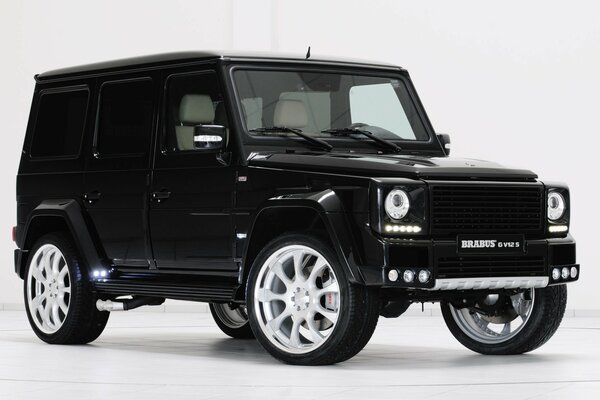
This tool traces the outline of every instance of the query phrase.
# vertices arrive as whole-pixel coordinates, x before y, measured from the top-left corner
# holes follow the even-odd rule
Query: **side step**
[[[118,296],[127,295],[155,297],[184,300],[210,302],[215,301],[230,301],[234,298],[234,294],[237,287],[235,284],[227,285],[222,282],[215,283],[188,276],[180,275],[153,274],[141,273],[112,273],[105,278],[95,279],[93,283],[96,291],[100,293]]]

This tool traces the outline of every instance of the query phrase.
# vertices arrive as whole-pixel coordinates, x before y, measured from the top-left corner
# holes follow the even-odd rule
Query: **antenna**
[[[309,59],[311,55],[311,48],[312,47],[308,46],[308,51],[307,49],[306,57],[304,58]]]

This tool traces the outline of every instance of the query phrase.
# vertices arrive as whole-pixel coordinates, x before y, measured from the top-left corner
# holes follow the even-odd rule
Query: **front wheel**
[[[551,338],[558,328],[562,320],[566,306],[567,292],[566,285],[560,285],[543,288],[532,289],[516,292],[508,292],[489,294],[475,300],[458,300],[442,302],[441,307],[442,313],[447,326],[456,339],[467,348],[479,353],[489,355],[507,355],[527,353],[541,346]]]
[[[254,261],[248,280],[246,293],[249,319],[254,334],[263,347],[276,358],[287,363],[302,365],[320,365],[337,363],[351,358],[365,346],[375,329],[379,312],[379,298],[376,290],[349,283],[345,269],[338,261],[334,252],[319,239],[303,235],[285,235],[269,243]]]

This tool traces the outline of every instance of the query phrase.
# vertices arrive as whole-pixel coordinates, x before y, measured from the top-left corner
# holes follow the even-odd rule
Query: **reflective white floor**
[[[105,332],[95,344],[83,346],[50,346],[39,341],[30,330],[23,312],[3,311],[0,315],[0,399],[200,399],[345,399],[412,399],[419,398],[442,399],[564,399],[571,395],[582,399],[598,398],[600,391],[600,318],[566,318],[554,338],[541,349],[524,356],[488,357],[475,354],[461,347],[447,331],[441,317],[406,317],[392,320],[382,319],[369,345],[356,357],[346,363],[327,367],[297,367],[281,364],[265,353],[255,341],[240,341],[226,338],[213,323],[209,314],[128,312],[113,314]]]

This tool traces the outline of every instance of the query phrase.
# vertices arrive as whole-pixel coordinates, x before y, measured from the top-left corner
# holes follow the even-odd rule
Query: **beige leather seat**
[[[182,151],[189,150],[194,150],[194,126],[202,124],[212,124],[215,117],[214,105],[210,96],[201,94],[187,94],[182,97],[179,110],[179,118],[181,125],[175,128],[178,150]]]
[[[308,123],[308,116],[306,108],[303,102],[298,100],[290,100],[287,99],[283,100],[279,100],[275,105],[273,121],[273,125],[277,127],[284,127],[298,129],[302,129],[306,127]]]

